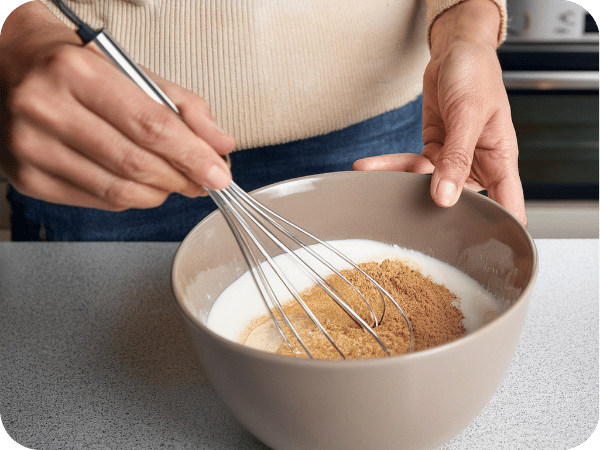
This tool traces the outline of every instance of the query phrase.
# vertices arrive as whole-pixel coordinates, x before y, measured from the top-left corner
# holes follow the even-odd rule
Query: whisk
[[[381,322],[385,314],[386,299],[397,308],[405,321],[408,328],[410,341],[408,351],[412,350],[414,344],[411,324],[408,318],[394,298],[375,280],[349,258],[330,244],[322,240],[279,215],[256,200],[232,182],[225,190],[209,190],[210,195],[217,205],[233,233],[251,272],[272,322],[285,343],[292,349],[292,343],[288,340],[278,319],[274,313],[274,309],[308,356],[313,358],[312,354],[289,317],[284,311],[280,297],[286,299],[290,297],[298,303],[316,327],[332,345],[343,359],[347,357],[305,302],[289,277],[289,269],[282,269],[282,265],[274,260],[275,256],[286,255],[290,266],[305,274],[312,282],[326,293],[333,301],[374,339],[389,357],[391,352],[374,330]],[[357,271],[371,283],[379,292],[381,304],[381,316],[377,317],[371,305],[360,290],[349,281],[338,268],[341,261]],[[371,318],[371,324],[367,323],[322,273],[324,268],[342,280],[362,301]],[[274,284],[285,286],[288,296],[277,293]],[[337,256],[335,264],[330,257],[323,256],[325,253]],[[270,268],[270,280],[265,268]],[[326,251],[318,251],[320,246]],[[291,244],[297,249],[292,249]]]
[[[308,357],[315,358],[282,306],[281,294],[277,294],[274,282],[284,286],[288,294],[284,299],[292,298],[300,305],[308,317],[343,359],[347,357],[304,300],[279,263],[275,261],[276,256],[285,254],[297,270],[303,273],[318,286],[354,321],[377,342],[386,355],[391,356],[390,351],[375,330],[384,318],[387,299],[400,313],[406,323],[409,336],[408,351],[412,351],[414,343],[412,327],[408,318],[394,298],[376,281],[355,263],[327,242],[323,241],[272,211],[242,190],[234,181],[224,190],[205,189],[221,211],[235,238],[247,263],[272,322],[285,343],[292,348],[292,344],[282,329],[287,326]],[[136,64],[105,30],[93,30],[59,0],[54,0],[58,7],[78,28],[77,32],[85,44],[93,41],[107,57],[149,95],[157,101],[166,105],[179,115],[177,107],[147,75]],[[328,258],[315,249],[319,246],[363,275],[379,292],[381,304],[381,316],[377,317],[372,306],[358,288],[354,286]],[[322,266],[339,278],[358,296],[368,312],[370,323],[357,312],[323,274],[323,270],[318,270],[314,264]]]

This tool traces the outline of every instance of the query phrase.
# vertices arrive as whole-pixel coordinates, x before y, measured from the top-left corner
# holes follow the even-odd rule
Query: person
[[[496,52],[506,33],[506,0],[348,1],[342,9],[337,3],[306,0],[291,2],[244,2],[176,0],[72,0],[66,3],[93,28],[106,28],[178,106],[181,118],[147,96],[91,45],[85,46],[51,0],[33,0],[16,9],[7,19],[0,34],[0,80],[2,104],[0,170],[8,178],[13,240],[180,240],[215,206],[203,188],[224,189],[233,178],[246,191],[289,178],[338,170],[390,170],[431,173],[431,195],[438,206],[452,207],[464,187],[483,191],[526,223],[523,195],[517,167],[518,148]],[[231,155],[231,170],[221,156]]]

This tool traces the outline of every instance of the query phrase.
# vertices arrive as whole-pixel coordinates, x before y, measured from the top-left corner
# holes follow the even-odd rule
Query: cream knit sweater
[[[416,98],[422,90],[422,76],[429,57],[427,39],[428,29],[438,15],[461,0],[183,0],[71,0],[65,2],[93,28],[106,28],[138,63],[165,78],[199,94],[207,101],[218,124],[236,138],[237,150],[287,142],[323,134],[346,127],[399,107]],[[57,16],[67,22],[50,0],[43,0]],[[505,0],[489,0],[495,2],[506,18]],[[498,36],[504,37],[505,23],[504,19]]]

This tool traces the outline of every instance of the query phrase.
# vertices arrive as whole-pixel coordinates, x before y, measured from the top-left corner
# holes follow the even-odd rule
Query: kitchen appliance
[[[520,151],[520,168],[526,199],[598,199],[598,121],[598,29],[591,15],[578,5],[564,0],[508,0],[508,36],[498,53],[509,98]]]
[[[598,28],[591,14],[582,7],[572,2],[564,0],[507,0],[507,7],[508,11],[507,36],[506,42],[531,43],[564,42],[586,43],[598,44]]]
[[[598,28],[592,16],[583,8],[572,2],[560,0],[508,0],[507,38],[498,51],[519,145],[519,168],[524,190],[530,229],[537,237],[598,237],[599,96]]]

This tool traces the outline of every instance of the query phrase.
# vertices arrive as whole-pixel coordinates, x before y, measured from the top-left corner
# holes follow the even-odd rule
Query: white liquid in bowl
[[[399,260],[420,271],[424,276],[428,276],[436,283],[444,285],[460,299],[455,306],[459,307],[464,316],[463,323],[467,333],[472,332],[499,315],[498,306],[492,295],[474,280],[454,267],[419,252],[368,240],[340,240],[328,242],[357,264],[368,262],[381,262],[387,259]],[[267,313],[263,300],[251,274],[246,272],[222,292],[213,305],[207,319],[207,327],[221,336],[238,343],[241,336],[245,336],[249,324]],[[315,284],[283,255],[275,258],[299,293]],[[342,262],[327,250],[317,250],[329,259],[337,269],[350,268],[347,264]],[[292,298],[283,285],[274,289],[283,299]],[[265,350],[270,346],[258,345]],[[319,270],[324,275],[328,272]],[[271,270],[266,266],[265,271]]]

